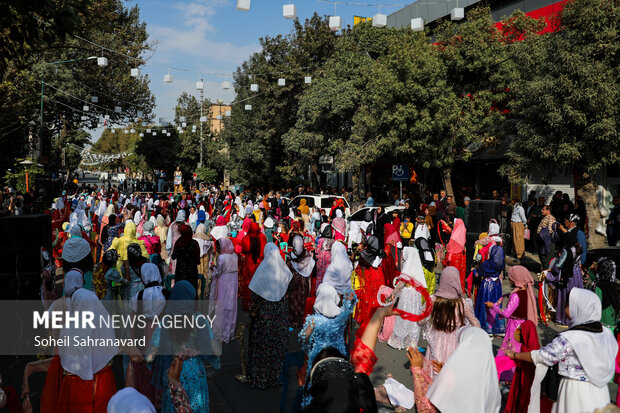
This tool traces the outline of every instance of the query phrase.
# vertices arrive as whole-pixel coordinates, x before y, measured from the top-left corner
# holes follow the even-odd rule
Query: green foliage
[[[582,171],[592,175],[605,166],[620,162],[620,136],[618,130],[620,115],[620,91],[618,83],[620,72],[620,0],[577,0],[567,3],[561,15],[561,31],[540,36],[532,42],[520,46],[514,60],[522,68],[520,78],[515,79],[513,99],[509,105],[515,114],[514,128],[515,136],[509,151],[511,162],[503,166],[502,172],[515,182],[526,178],[531,170],[544,168],[550,173],[555,170]]]
[[[211,168],[205,167],[200,167],[196,169],[196,171],[198,180],[207,183],[211,184],[216,182],[218,177],[218,174],[216,170]]]
[[[27,160],[27,158],[16,159],[11,169],[7,170],[3,178],[3,180],[12,184],[18,192],[25,193],[26,191],[26,168],[20,162]],[[34,163],[28,167],[28,171],[29,189],[33,190],[35,186],[36,176],[44,173],[43,168],[39,166],[36,160],[32,159],[28,159]]]

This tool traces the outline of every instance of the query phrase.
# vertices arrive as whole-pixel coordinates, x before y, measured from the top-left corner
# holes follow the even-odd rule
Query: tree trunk
[[[593,176],[585,172],[584,172],[575,180],[576,192],[584,202],[586,207],[588,233],[588,248],[591,249],[601,248],[606,246],[606,240],[604,236],[597,234],[595,230],[601,218],[596,191],[598,186],[595,181]]]
[[[443,180],[444,182],[447,195],[451,195],[454,196],[454,193],[452,185],[451,177],[452,167],[447,167],[442,170]]]
[[[354,204],[359,204],[361,200],[361,190],[362,192],[360,177],[361,172],[361,168],[359,166],[353,168],[352,174],[353,196],[353,200]]]
[[[313,160],[312,164],[311,165],[311,174],[310,172],[311,185],[314,193],[319,193],[320,189],[320,187],[318,177],[318,171],[319,169],[318,160]]]

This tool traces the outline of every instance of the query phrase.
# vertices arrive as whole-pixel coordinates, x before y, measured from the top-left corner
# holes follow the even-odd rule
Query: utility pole
[[[204,89],[203,87],[200,91],[200,145],[200,158],[199,167],[203,167],[203,103],[204,99],[203,98]],[[201,82],[203,81],[201,78]]]

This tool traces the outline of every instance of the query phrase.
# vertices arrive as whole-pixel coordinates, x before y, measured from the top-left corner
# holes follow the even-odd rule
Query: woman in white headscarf
[[[403,258],[404,262],[400,277],[403,281],[407,283],[401,290],[399,297],[397,308],[412,314],[421,314],[425,307],[422,301],[422,297],[421,293],[415,290],[412,285],[418,284],[425,288],[427,287],[419,252],[415,247],[404,247],[403,252]],[[394,325],[393,330],[387,341],[390,346],[400,350],[410,347],[417,347],[420,333],[420,328],[418,323],[406,320],[400,317],[394,316]],[[388,323],[389,317],[384,319],[384,323]]]
[[[456,349],[441,368],[440,372],[433,380],[423,368],[423,358],[417,349],[411,348],[407,351],[414,380],[415,402],[417,412],[422,413],[440,412],[445,413],[498,413],[501,407],[501,396],[491,340],[485,331],[477,327],[464,327],[458,331],[458,344]]]
[[[156,410],[150,400],[144,395],[132,387],[125,387],[114,394],[114,395],[110,400],[107,406],[107,413],[156,413]]]
[[[252,295],[252,307],[250,311],[251,320],[248,346],[249,378],[252,387],[261,388],[280,387],[279,377],[284,359],[288,350],[288,302],[287,291],[293,275],[282,258],[279,248],[274,243],[266,243],[264,250],[264,258],[256,270],[249,285]]]
[[[166,247],[169,257],[172,253],[172,249],[176,242],[180,237],[180,227],[184,225],[186,220],[186,214],[184,209],[180,209],[177,214],[175,221],[168,227],[168,231],[166,241]],[[174,274],[176,269],[176,260],[170,260],[172,274]]]
[[[557,335],[553,341],[543,348],[526,353],[505,352],[511,359],[535,363],[537,367],[530,399],[530,411],[539,411],[540,383],[548,368],[559,362],[558,371],[561,378],[556,401],[553,406],[552,413],[567,413],[590,412],[606,406],[610,401],[608,384],[614,375],[614,361],[618,352],[618,344],[610,330],[601,324],[602,307],[600,299],[591,291],[574,287],[569,296],[569,305],[565,310],[570,319],[569,329]]]
[[[313,306],[315,313],[307,316],[304,324],[299,334],[299,338],[302,348],[307,356],[307,366],[306,381],[308,382],[314,359],[322,350],[329,347],[337,349],[342,355],[347,353],[344,330],[356,303],[356,295],[351,291],[344,296],[341,303],[341,299],[334,287],[324,282],[317,289],[317,296]],[[306,386],[302,407],[309,405],[311,401],[311,397],[309,393],[310,386]]]
[[[215,336],[218,340],[227,343],[234,338],[237,315],[238,271],[238,257],[234,252],[234,246],[232,242],[229,238],[221,238],[216,243],[216,248],[218,253],[216,265],[213,267],[212,278],[212,286],[210,296],[210,306],[209,313],[215,314],[215,318],[213,328]]]
[[[168,228],[162,215],[160,213],[156,219],[156,225],[154,231],[155,235],[159,236],[160,241],[160,245],[166,246],[163,248],[161,248],[161,256],[164,261],[167,260],[168,256],[167,244]]]
[[[346,294],[352,290],[352,286],[351,279],[353,270],[353,266],[347,252],[346,246],[340,242],[334,242],[331,248],[331,261],[324,275],[322,282],[333,286],[340,295]],[[319,283],[317,283],[317,295],[318,291]]]
[[[303,323],[304,312],[306,300],[309,295],[311,285],[311,281],[310,277],[315,266],[315,261],[309,251],[305,250],[303,237],[299,234],[292,234],[288,242],[289,247],[291,250],[287,263],[293,275],[290,285],[289,316],[289,323],[295,328],[301,327]]]

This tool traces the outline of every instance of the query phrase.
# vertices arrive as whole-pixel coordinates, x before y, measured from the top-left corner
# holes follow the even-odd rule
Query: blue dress
[[[347,352],[345,341],[345,328],[355,306],[357,299],[351,300],[343,299],[342,310],[340,314],[333,318],[326,317],[321,314],[315,314],[307,316],[303,327],[299,334],[299,338],[302,344],[302,348],[307,355],[307,366],[306,383],[310,383],[309,382],[309,376],[312,369],[312,363],[315,357],[323,350],[328,347],[332,347],[338,350],[342,354],[346,356]],[[302,403],[302,407],[308,406],[312,399],[308,391],[306,391]],[[306,330],[314,324],[314,328],[309,338],[304,337]],[[309,389],[309,384],[306,388]]]
[[[220,369],[220,357],[199,355],[184,360],[180,378],[180,382],[185,390],[193,412],[209,413],[209,398],[205,362],[207,362],[216,369]],[[169,389],[167,386],[163,391],[162,396],[162,404],[161,413],[175,413],[176,411],[173,405]],[[159,347],[161,335],[161,329],[158,327],[154,332],[150,342],[150,346]]]
[[[484,303],[489,302],[496,303],[502,296],[502,284],[499,277],[505,268],[505,258],[502,246],[495,245],[490,248],[489,257],[480,266],[477,272],[477,276],[482,277],[482,280],[476,296],[475,314],[480,323],[481,328],[491,334],[500,334],[505,332],[505,320],[497,316],[493,317],[490,311]]]

